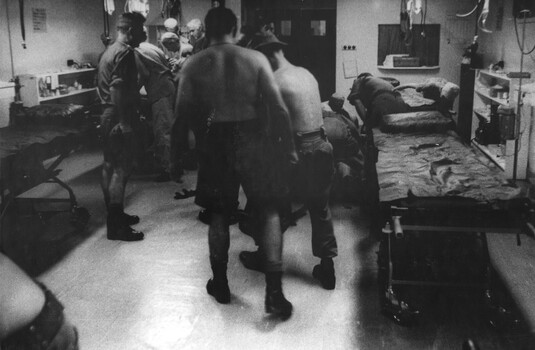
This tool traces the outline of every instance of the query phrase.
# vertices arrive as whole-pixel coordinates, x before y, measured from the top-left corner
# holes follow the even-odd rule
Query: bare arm
[[[34,282],[17,266],[5,256],[0,253],[0,285],[0,340],[6,338],[7,336],[28,324],[39,314],[45,302],[45,297],[43,292],[38,285]]]
[[[112,86],[110,89],[111,101],[116,107],[120,127],[123,133],[131,132],[132,130],[127,114],[127,109],[126,104],[128,100],[126,89],[122,86]]]
[[[356,99],[355,101],[354,99],[354,105],[357,112],[358,116],[363,123],[366,119],[366,115],[367,115],[365,107],[360,99]]]
[[[171,132],[171,148],[170,153],[171,170],[175,178],[178,177],[182,174],[182,165],[181,167],[182,158],[187,148],[187,144],[188,140],[183,138],[187,135],[188,121],[195,116],[195,107],[192,82],[190,76],[186,71],[180,78],[174,111],[174,121]]]
[[[409,88],[417,89],[419,85],[420,84],[404,84],[396,87],[394,87],[393,91],[397,91],[402,90]]]

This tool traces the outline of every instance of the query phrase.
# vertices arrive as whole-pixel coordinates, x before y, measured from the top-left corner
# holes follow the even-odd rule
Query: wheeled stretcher
[[[374,212],[372,227],[380,234],[379,269],[380,294],[383,312],[390,316],[399,323],[412,323],[419,313],[399,296],[396,289],[408,286],[473,287],[482,289],[487,299],[491,296],[491,277],[492,269],[488,254],[486,233],[515,234],[520,245],[520,234],[525,232],[527,219],[531,206],[522,188],[506,181],[501,170],[477,150],[463,144],[455,132],[448,130],[441,132],[385,133],[379,128],[372,128],[367,132],[367,179],[370,185],[369,204]]]
[[[0,129],[0,225],[0,248],[1,250],[6,228],[7,215],[16,215],[20,210],[13,210],[14,205],[21,208],[38,218],[44,224],[54,213],[63,212],[70,212],[70,224],[76,229],[80,230],[87,224],[89,217],[88,211],[78,205],[74,192],[70,186],[57,177],[61,171],[58,167],[72,152],[83,145],[94,126],[87,119],[79,108],[75,116],[68,114],[59,123],[57,116],[47,121],[32,119],[25,120]],[[67,192],[68,198],[37,198],[19,197],[25,192],[43,183],[54,183]]]
[[[378,259],[380,292],[382,311],[399,323],[407,324],[417,319],[418,312],[406,299],[408,286],[433,286],[476,287],[484,291],[485,304],[505,315],[503,309],[492,300],[491,285],[492,270],[487,247],[487,233],[493,232],[516,235],[520,244],[520,233],[529,231],[525,229],[531,216],[531,205],[522,187],[507,181],[503,172],[481,152],[464,143],[455,132],[455,124],[451,115],[451,108],[459,90],[455,85],[438,78],[431,79],[413,89],[408,85],[403,89],[393,87],[388,81],[364,72],[355,80],[348,99],[364,121],[365,147],[366,208],[371,216],[372,231],[380,240]]]

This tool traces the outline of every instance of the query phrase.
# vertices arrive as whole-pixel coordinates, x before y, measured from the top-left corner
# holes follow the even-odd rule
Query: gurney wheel
[[[520,315],[516,314],[515,310],[506,306],[502,305],[499,301],[494,298],[493,294],[490,290],[486,290],[484,296],[484,305],[486,313],[487,319],[491,327],[499,331],[512,331],[519,330],[523,327]]]
[[[385,291],[385,296],[382,301],[381,310],[382,314],[391,319],[398,324],[402,326],[411,326],[417,323],[419,319],[420,313],[419,311],[412,308],[405,302],[398,299],[398,298],[391,288]]]
[[[86,209],[82,207],[74,206],[71,211],[71,219],[70,221],[73,226],[78,229],[83,229],[86,225],[87,224],[90,217],[89,211]]]

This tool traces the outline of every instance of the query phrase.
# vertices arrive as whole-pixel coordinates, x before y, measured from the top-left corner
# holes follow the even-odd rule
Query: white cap
[[[164,21],[164,27],[169,31],[174,31],[178,29],[178,22],[176,19],[172,18],[169,18]]]

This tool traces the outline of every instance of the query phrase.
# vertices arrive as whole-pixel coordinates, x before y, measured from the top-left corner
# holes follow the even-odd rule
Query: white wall
[[[514,20],[512,14],[512,1],[503,1],[504,5],[504,16],[502,30],[497,32],[496,27],[496,18],[490,15],[488,28],[494,31],[491,33],[486,33],[482,32],[480,36],[480,52],[483,54],[485,67],[502,59],[505,64],[505,71],[519,71],[520,67],[520,60],[521,56],[515,33]],[[535,45],[535,18],[527,18],[526,30],[525,51],[531,48]],[[529,71],[535,75],[535,52],[530,55],[524,55],[524,71]],[[498,0],[491,0],[491,11],[496,10],[499,2]],[[519,37],[521,40],[522,26],[522,20],[517,20]]]
[[[211,0],[182,0],[182,4],[184,24],[185,24],[190,20],[194,18],[199,18],[204,22],[205,15],[211,7]],[[227,0],[225,5],[235,13],[238,18],[238,27],[240,26],[241,4],[241,0]]]
[[[450,31],[451,24],[447,22],[447,18],[451,18],[458,11],[464,11],[471,1],[455,0],[428,0],[427,24],[441,24],[440,61],[440,69],[431,71],[381,71],[377,69],[378,25],[400,23],[400,2],[391,0],[338,0],[337,11],[337,42],[336,87],[337,92],[347,96],[355,78],[344,78],[343,65],[343,60],[357,59],[358,73],[369,72],[374,75],[395,77],[403,83],[421,82],[429,77],[442,77],[458,84],[460,75],[460,69],[461,57],[465,46],[471,41],[473,33],[471,24],[469,30],[461,30],[463,34],[461,39],[457,31],[454,36]],[[357,46],[357,51],[342,51],[342,45],[353,45]],[[464,21],[455,21],[456,28],[465,26]],[[421,17],[417,16],[415,20],[419,23]]]
[[[103,31],[102,0],[34,0],[25,2],[26,38],[28,49],[22,49],[18,8],[18,0],[0,0],[0,81],[12,79],[6,14],[9,14],[13,50],[15,74],[53,70],[64,67],[67,59],[94,62],[103,48],[99,37]],[[420,82],[431,76],[441,76],[458,84],[462,52],[473,37],[472,19],[468,19],[469,23],[465,35],[457,33],[452,36],[449,20],[457,12],[465,11],[474,2],[462,0],[428,0],[427,23],[441,23],[440,62],[441,70],[428,72],[418,72],[380,71],[376,68],[378,24],[399,23],[399,1],[387,0],[338,0],[337,11],[337,31],[336,86],[337,92],[347,95],[354,78],[344,78],[342,61],[353,58],[357,59],[358,73],[369,72],[375,75],[395,77],[403,82]],[[506,62],[506,66],[514,70],[519,66],[519,52],[517,48],[512,19],[511,1],[505,1],[505,16],[502,31],[489,34],[480,34],[480,51],[484,56],[486,62],[494,62],[503,58]],[[194,17],[203,19],[211,4],[210,0],[182,0],[183,18],[185,23]],[[47,33],[33,33],[31,25],[31,7],[47,9]],[[125,0],[115,0],[117,10],[110,20],[111,33],[115,36],[115,17],[122,12]],[[227,6],[239,16],[241,12],[241,0],[227,0]],[[535,68],[534,56],[525,56],[526,68],[532,72]],[[535,44],[535,38],[532,34],[535,24],[531,23],[528,28],[528,46]],[[161,4],[161,0],[151,0],[151,12],[159,13]],[[342,51],[342,45],[356,45],[357,51]],[[496,3],[501,0],[491,0],[491,13]],[[491,15],[489,22],[495,20]]]
[[[0,0],[0,81],[6,81],[12,78],[7,14],[9,18],[9,27],[11,34],[15,75],[38,72],[51,71],[65,68],[67,59],[73,59],[77,61],[96,63],[98,56],[104,47],[100,39],[103,29],[102,0],[25,0],[25,20],[27,49],[23,49],[21,45],[22,39],[20,25],[19,4],[18,0]],[[190,19],[197,18],[203,19],[211,5],[211,0],[182,0],[183,19],[187,23]],[[47,20],[47,33],[34,33],[32,29],[32,8],[46,8]],[[110,34],[115,37],[115,26],[117,15],[123,12],[125,0],[115,0],[116,11],[110,18]],[[160,16],[161,0],[150,0],[150,16]],[[227,6],[239,16],[241,12],[241,0],[227,0]]]
[[[9,50],[8,22],[5,14],[9,15],[9,25],[11,33],[14,69],[15,75],[26,73],[49,71],[67,67],[66,62],[68,58],[78,61],[95,63],[97,57],[104,47],[99,37],[103,30],[103,21],[101,0],[39,0],[25,1],[24,14],[27,49],[23,49],[20,23],[19,2],[15,0],[2,1],[0,8],[0,14],[2,18],[0,22],[0,44],[2,48],[1,53],[0,80],[8,80],[12,78]],[[34,33],[32,26],[32,8],[41,8],[46,9],[46,33]]]
[[[211,0],[182,0],[182,23],[180,23],[180,26],[185,25],[193,18],[198,18],[204,21],[204,17],[211,6]],[[154,25],[162,25],[165,20],[161,15],[161,8],[162,0],[149,0],[150,9],[150,13],[147,17],[147,24]],[[124,3],[125,0],[119,0]]]

